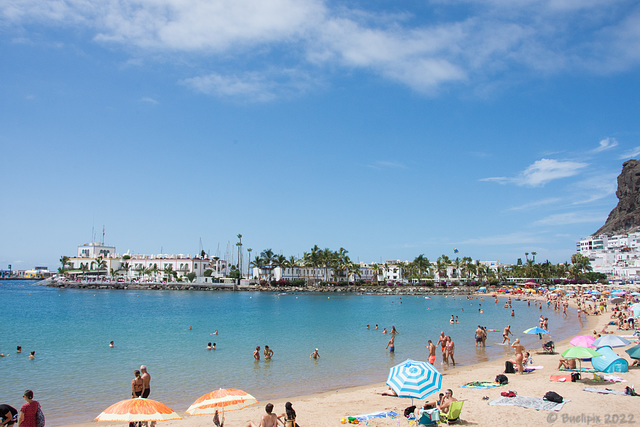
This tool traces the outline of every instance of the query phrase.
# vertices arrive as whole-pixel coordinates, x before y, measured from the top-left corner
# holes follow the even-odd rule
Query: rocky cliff
[[[607,235],[623,234],[640,230],[640,161],[636,160],[629,160],[623,164],[622,172],[617,179],[617,188],[616,195],[619,200],[618,204],[610,213],[604,225],[592,235],[609,234]]]

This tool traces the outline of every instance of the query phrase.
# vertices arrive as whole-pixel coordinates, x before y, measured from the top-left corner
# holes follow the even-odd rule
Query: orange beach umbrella
[[[154,400],[141,398],[123,400],[112,405],[103,411],[95,420],[101,422],[132,422],[155,421],[180,420],[182,418],[170,408],[162,403]]]
[[[206,394],[197,399],[186,411],[190,415],[197,415],[214,414],[216,410],[220,409],[224,411],[229,411],[242,409],[249,406],[257,403],[257,399],[251,395],[242,390],[230,388],[231,389],[220,389]]]

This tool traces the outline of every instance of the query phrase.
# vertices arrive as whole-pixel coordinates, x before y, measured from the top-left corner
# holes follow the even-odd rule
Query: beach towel
[[[627,382],[626,380],[618,376],[609,374],[599,373],[595,373],[595,375],[602,379],[602,380],[610,382]]]
[[[551,381],[562,382],[571,382],[571,375],[569,374],[564,374],[560,375],[551,375],[550,378]]]
[[[587,387],[586,387],[582,390],[586,391],[601,394],[608,394],[625,395],[629,395],[622,391],[618,391],[607,389]]]
[[[577,369],[560,368],[559,371],[572,372],[584,372],[595,373],[596,371],[595,369],[591,368],[580,368],[582,369],[575,368]]]
[[[499,387],[503,385],[497,382],[481,382],[475,381],[462,385],[461,388],[478,389],[485,389]]]
[[[529,366],[525,369],[535,370],[539,370],[544,368],[544,366]]]
[[[559,411],[561,410],[565,403],[570,401],[565,399],[563,403],[556,403],[539,398],[522,396],[516,396],[514,397],[501,397],[488,403],[489,405],[510,406],[516,406],[538,410]]]
[[[392,411],[382,411],[373,413],[369,414],[359,415],[352,417],[360,421],[365,421],[376,418],[394,418],[398,416],[398,414]]]

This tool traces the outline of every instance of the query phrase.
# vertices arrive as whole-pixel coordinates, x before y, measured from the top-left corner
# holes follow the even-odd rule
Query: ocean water
[[[3,303],[0,339],[0,353],[10,353],[10,357],[0,358],[0,402],[20,408],[24,389],[32,389],[46,412],[48,426],[90,421],[109,405],[131,396],[130,385],[134,370],[145,363],[152,377],[150,397],[163,402],[178,411],[184,411],[200,395],[218,388],[240,388],[263,400],[327,391],[345,387],[385,381],[390,367],[407,359],[427,360],[426,345],[428,338],[436,342],[441,330],[452,337],[456,345],[456,363],[466,365],[513,354],[511,347],[500,345],[501,331],[508,323],[527,348],[539,348],[539,337],[523,334],[523,330],[535,326],[541,313],[548,317],[553,338],[557,340],[575,334],[581,328],[572,312],[566,322],[558,312],[527,305],[526,301],[512,301],[515,318],[500,299],[496,305],[492,298],[466,300],[464,296],[451,297],[393,296],[313,293],[309,294],[288,294],[249,292],[129,291],[62,289],[44,287],[21,281],[0,281],[0,299]],[[489,332],[486,349],[476,351],[473,336],[478,323],[500,332]],[[272,360],[255,362],[252,354],[257,345],[269,345],[275,352]],[[393,324],[398,330],[395,355],[384,348],[390,336],[382,334],[383,328],[391,329]],[[321,359],[311,360],[309,354],[318,347]],[[206,350],[207,342],[216,342],[217,351]],[[36,360],[27,359],[30,350],[36,350]],[[451,314],[458,317],[459,323],[450,325]],[[443,370],[438,349],[436,367]],[[24,353],[16,354],[16,345],[22,346]],[[107,347],[112,339],[116,347]],[[485,313],[478,313],[480,303]],[[217,328],[219,335],[211,335]]]

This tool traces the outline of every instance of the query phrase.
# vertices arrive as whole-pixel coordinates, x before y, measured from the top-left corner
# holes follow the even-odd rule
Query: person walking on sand
[[[258,361],[260,360],[260,346],[257,346],[256,349],[253,354],[255,360]]]
[[[273,409],[273,404],[269,403],[264,407],[266,414],[262,416],[261,421],[257,425],[250,421],[247,425],[247,427],[275,427],[282,423],[281,422],[276,415],[272,413]]]
[[[435,363],[436,357],[435,353],[436,351],[436,347],[431,340],[428,340],[428,346],[424,346],[428,348],[428,362],[433,365]]]
[[[395,350],[394,339],[395,341],[395,336],[392,335],[392,336],[387,345],[386,347],[386,349],[387,347],[392,354]]]
[[[523,374],[523,363],[525,347],[521,344],[520,345],[520,340],[517,338],[511,346],[514,348],[515,352],[515,359],[519,374]]]
[[[509,344],[511,344],[510,340],[509,335],[513,335],[511,331],[510,330],[510,325],[509,325],[504,329],[503,334],[503,339],[502,344],[504,344],[506,340]]]
[[[26,390],[23,396],[27,403],[26,403],[21,407],[20,412],[18,423],[20,427],[37,427],[37,423],[36,416],[37,410],[40,409],[40,405],[38,401],[33,400],[33,391],[29,390]]]

